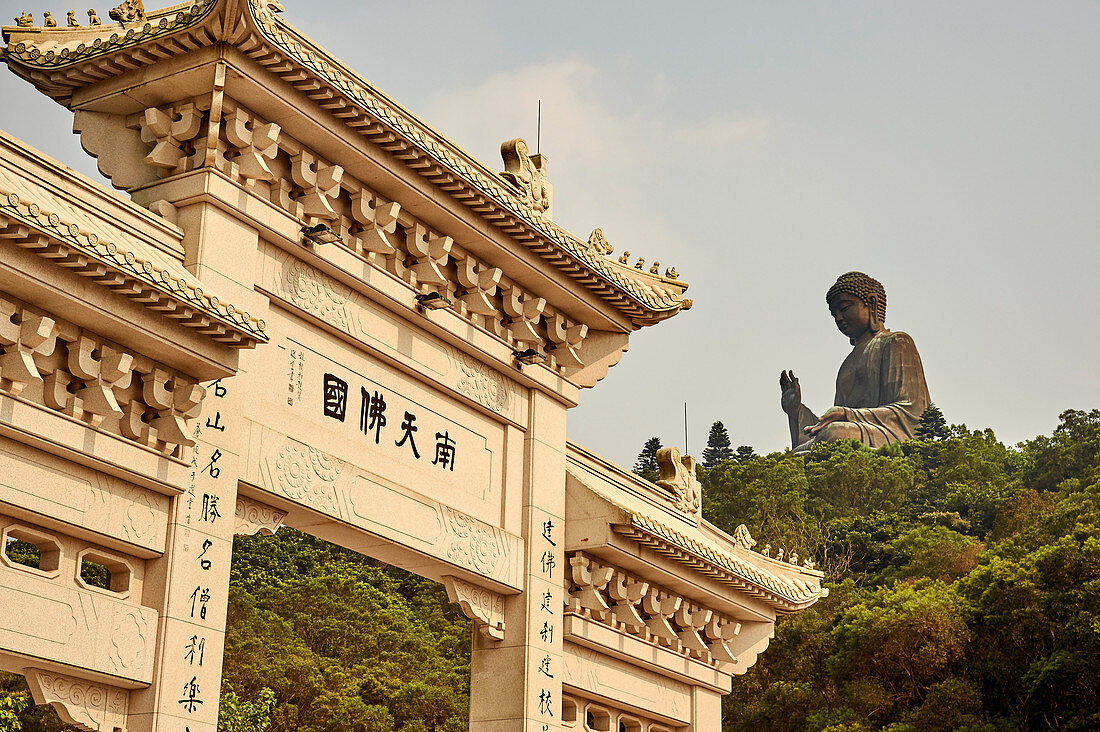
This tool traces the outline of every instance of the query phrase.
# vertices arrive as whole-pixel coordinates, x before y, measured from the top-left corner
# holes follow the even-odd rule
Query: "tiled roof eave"
[[[717,552],[643,515],[631,513],[631,524],[617,524],[612,527],[617,533],[668,556],[715,580],[758,598],[779,612],[795,612],[811,605],[825,594],[819,585],[816,592],[798,593],[731,556]]]
[[[557,226],[533,214],[497,175],[488,172],[413,116],[371,89],[370,85],[283,22],[257,0],[248,0],[246,15],[255,23],[224,22],[226,30],[210,29],[225,35],[246,54],[259,58],[269,53],[258,40],[257,35],[308,73],[359,108],[369,118],[411,147],[417,159],[403,155],[406,164],[425,178],[448,178],[448,193],[560,269],[624,314],[640,327],[672,316],[682,308],[682,300],[673,290],[684,287],[675,285],[667,292],[642,287],[631,278],[620,273],[612,263]],[[9,63],[48,74],[51,84],[64,86],[56,71],[99,59],[108,67],[110,54],[191,29],[208,20],[221,0],[200,0],[194,4],[152,13],[146,21],[118,26],[117,32],[74,49],[44,52],[21,41],[8,48]],[[64,91],[50,95],[62,100]]]
[[[251,348],[268,340],[265,323],[206,293],[201,289],[130,252],[122,252],[114,243],[101,241],[95,233],[82,233],[77,225],[61,221],[57,215],[42,211],[36,203],[23,201],[16,193],[0,194],[0,218],[25,226],[40,235],[10,240],[14,243],[138,302],[179,323],[231,348]]]

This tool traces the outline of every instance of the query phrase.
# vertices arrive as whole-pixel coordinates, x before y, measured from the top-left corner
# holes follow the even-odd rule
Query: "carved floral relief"
[[[480,361],[457,349],[451,349],[452,357],[460,374],[455,388],[459,392],[497,413],[504,413],[511,404],[512,390],[507,380],[498,372]]]
[[[499,562],[504,551],[495,528],[449,507],[444,507],[451,543],[447,556],[451,561],[475,570],[486,575],[492,575]]]
[[[351,294],[351,289],[345,286],[298,259],[292,258],[284,264],[284,277],[283,288],[296,306],[347,333],[351,332],[345,306]]]
[[[345,462],[296,441],[289,441],[280,451],[275,462],[275,468],[279,489],[288,497],[316,508],[330,515],[340,516],[334,483],[339,476]]]

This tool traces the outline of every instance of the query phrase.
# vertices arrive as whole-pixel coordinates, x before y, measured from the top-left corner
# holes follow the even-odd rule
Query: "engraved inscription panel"
[[[500,523],[504,460],[504,425],[441,393],[390,366],[371,359],[346,344],[280,319],[293,330],[292,335],[271,346],[254,370],[251,420],[287,435],[303,447],[285,446],[281,479],[292,497],[329,514],[336,509],[330,482],[339,473],[341,461],[353,461],[384,484],[396,484],[445,503],[489,523]],[[321,470],[299,470],[317,460],[333,460]]]

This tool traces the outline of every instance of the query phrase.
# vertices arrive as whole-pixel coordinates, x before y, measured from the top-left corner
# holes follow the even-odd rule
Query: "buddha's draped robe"
[[[829,431],[831,439],[854,438],[873,448],[914,438],[918,423],[930,400],[920,357],[912,338],[907,333],[882,330],[864,343],[855,347],[839,368],[834,406],[844,408],[845,420],[834,423]],[[798,416],[800,429],[817,423],[818,418],[803,405]],[[797,449],[804,450],[822,437],[824,431],[815,438],[802,442]]]

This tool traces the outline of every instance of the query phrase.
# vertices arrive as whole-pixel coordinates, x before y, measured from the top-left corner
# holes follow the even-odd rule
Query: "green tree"
[[[218,720],[218,732],[266,732],[271,725],[271,714],[276,702],[275,693],[267,686],[260,690],[257,700],[253,702],[242,701],[231,689],[223,689],[220,700]]]
[[[917,438],[923,440],[943,440],[947,438],[948,432],[947,422],[942,412],[934,403],[930,403],[926,409],[922,414],[915,433]]]
[[[661,440],[655,436],[647,440],[639,454],[632,471],[647,480],[655,482],[658,478],[660,474],[656,456],[658,451],[662,448]]]
[[[19,732],[23,729],[20,718],[21,713],[25,710],[29,703],[27,692],[14,692],[0,691],[0,732]]]
[[[702,465],[707,468],[712,468],[724,461],[735,458],[728,432],[721,421],[717,421],[711,426],[706,446],[702,454],[703,458]]]
[[[752,447],[748,445],[740,445],[737,449],[733,459],[739,462],[746,462],[757,457],[757,455]]]
[[[239,537],[235,540],[227,625],[224,685],[242,699],[261,700],[265,686],[274,692],[275,703],[270,712],[271,732],[386,732],[419,730],[449,732],[467,727],[471,626],[440,585],[284,527],[273,537]]]

